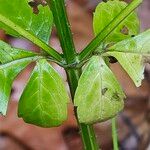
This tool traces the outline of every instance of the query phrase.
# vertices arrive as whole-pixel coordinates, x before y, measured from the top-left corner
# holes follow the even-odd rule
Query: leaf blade
[[[129,75],[137,87],[139,87],[140,86],[142,81],[144,78],[144,73],[145,63],[150,61],[150,30],[148,30],[132,38],[129,38],[120,42],[119,42],[108,48],[108,52],[105,54],[107,54],[116,58],[124,69]]]
[[[20,117],[22,117],[25,122],[29,123],[43,127],[49,127],[58,126],[67,119],[67,104],[69,100],[68,95],[63,84],[63,82],[61,78],[58,74],[50,65],[46,60],[42,59],[43,60],[38,61],[36,66],[32,73],[31,77],[21,97],[19,102],[18,115]]]
[[[13,22],[17,25],[21,27],[22,29],[27,31],[32,34],[36,36],[41,40],[47,43],[48,43],[52,25],[53,23],[53,19],[52,14],[47,5],[46,7],[39,6],[39,14],[37,14],[37,15],[32,12],[32,8],[28,5],[28,0],[22,0],[20,4],[20,1],[18,0],[14,0],[11,2],[8,0],[6,0],[4,3],[3,0],[0,0],[1,5],[0,6],[0,13],[2,18],[2,16]],[[4,29],[8,33],[14,36],[20,36],[18,32],[13,30],[9,27],[9,24],[3,25],[6,23],[2,21],[4,20],[0,20],[0,28]],[[43,28],[45,30],[40,30]]]
[[[123,99],[125,97],[120,86],[112,72],[110,70],[105,63],[103,59],[98,56],[93,56],[85,68],[79,80],[79,83],[76,91],[74,101],[76,107],[77,105],[77,113],[79,118],[79,122],[89,124],[97,122],[101,122],[109,119],[116,115],[118,112],[122,110],[124,104]]]
[[[4,3],[3,0],[0,0],[1,5],[0,6],[0,29],[2,29],[6,31],[8,33],[14,36],[17,36],[24,37],[32,42],[41,48],[50,55],[54,58],[59,61],[62,61],[62,58],[60,54],[54,49],[48,45],[50,34],[53,22],[52,12],[49,10],[48,6],[44,7],[40,6],[38,7],[40,11],[39,14],[36,15],[32,13],[32,10],[28,4],[28,0],[22,0],[20,4],[20,1],[18,0],[13,0],[13,2],[11,2],[8,0],[6,0]],[[21,3],[21,7],[20,5]],[[21,15],[20,13],[21,11]]]
[[[114,0],[115,1],[111,1],[103,2],[98,5],[94,14],[93,25],[95,35],[97,35],[117,16],[127,5],[128,4],[122,1]],[[107,37],[105,41],[106,43],[113,42],[117,42],[127,38],[131,36],[132,35],[137,35],[139,32],[139,21],[137,16],[135,12],[133,12],[112,32],[108,38]]]
[[[33,61],[34,61],[35,57],[28,57],[30,58],[25,58],[13,61],[14,62],[5,63],[7,64],[0,65],[0,114],[5,115],[6,115],[7,108],[9,99],[10,91],[11,93],[11,88],[13,81],[18,74],[30,63]]]
[[[6,43],[0,40],[0,63],[2,63],[2,64],[10,62],[16,60],[29,57],[37,56],[39,54],[30,51],[17,48],[14,48],[9,45]]]

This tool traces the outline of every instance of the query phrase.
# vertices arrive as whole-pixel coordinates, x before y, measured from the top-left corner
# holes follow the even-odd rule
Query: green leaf
[[[117,0],[111,1],[111,0],[107,2],[103,2],[98,5],[94,14],[93,25],[95,35],[98,35],[106,26],[110,24],[113,19],[127,6],[127,3],[126,3],[122,1]],[[139,34],[139,21],[137,16],[135,12],[133,12],[112,32],[108,38],[106,38],[105,42],[108,43],[113,42],[117,42],[130,37],[133,35],[137,35],[138,32]]]
[[[2,64],[6,63],[19,59],[29,57],[36,56],[37,54],[26,50],[15,48],[12,47],[6,43],[2,41],[0,41],[0,63],[2,63]]]
[[[143,63],[150,62],[150,30],[148,30],[132,38],[129,38],[120,42],[108,48],[109,52],[107,52],[107,54],[114,57],[118,60],[121,65],[129,75],[134,82],[137,87],[139,87],[141,84],[142,79],[144,79],[144,72],[145,64]]]
[[[43,59],[38,61],[36,66],[32,73],[32,74],[28,83],[23,93],[19,102],[18,116],[23,118],[25,122],[37,125],[43,127],[50,127],[62,125],[60,124],[67,119],[67,104],[69,100],[69,98],[63,82],[60,76],[45,59]]]
[[[101,122],[109,119],[113,117],[120,111],[123,109],[124,103],[123,98],[124,100],[125,96],[117,80],[110,69],[109,68],[101,57],[97,56],[93,56],[90,60],[86,67],[85,67],[81,76],[79,80],[78,86],[76,91],[74,101],[76,107],[77,105],[77,113],[79,120],[80,123],[84,123],[89,124],[97,122]]]
[[[28,4],[28,0],[11,0],[13,1],[7,0],[0,0],[0,28],[5,30],[8,34],[10,34],[14,36],[20,36],[19,30],[13,30],[14,26],[18,26],[23,30],[24,30],[34,36],[47,43],[48,43],[50,35],[51,29],[53,23],[53,19],[52,14],[48,7],[48,6],[43,7],[41,4],[38,8],[39,9],[39,13],[38,14],[34,14],[31,7]],[[8,22],[12,22],[11,24]],[[24,35],[25,37],[27,36],[25,35]]]
[[[8,103],[11,90],[11,88],[13,81],[18,74],[19,73],[31,62],[36,58],[34,57],[28,57],[30,58],[25,58],[13,61],[13,62],[8,63],[1,65],[0,66],[0,114],[5,115],[6,115],[6,112]]]

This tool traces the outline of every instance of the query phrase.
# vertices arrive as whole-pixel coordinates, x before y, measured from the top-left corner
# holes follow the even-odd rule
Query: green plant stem
[[[48,3],[52,11],[54,18],[54,20],[61,45],[64,55],[64,59],[65,59],[67,64],[71,64],[73,62],[77,61],[76,53],[75,49],[71,32],[70,27],[67,16],[65,7],[65,3],[64,0],[47,0]],[[76,114],[76,118],[79,126],[80,132],[85,150],[98,150],[98,146],[97,144],[95,134],[92,125],[88,125],[82,124],[79,123],[77,115]],[[81,70],[79,69],[66,69],[67,76],[70,89],[72,98],[73,100],[75,92],[78,85],[78,81],[81,74]],[[76,113],[76,107],[75,110],[75,115]]]
[[[113,145],[113,149],[115,150],[119,150],[118,145],[118,140],[117,131],[116,122],[116,118],[113,118],[112,121],[112,131]]]
[[[98,48],[105,39],[106,38],[111,34],[109,33],[112,33],[117,26],[127,17],[131,14],[133,10],[134,10],[139,6],[142,1],[143,0],[133,0],[126,8],[122,10],[118,16],[111,21],[109,25],[104,28],[88,45],[87,46],[79,55],[79,59],[81,62],[88,58],[92,53],[93,52]]]
[[[13,22],[4,16],[0,14],[0,22],[1,22],[12,29],[18,33],[22,36],[29,40],[41,48],[51,56],[58,61],[62,62],[60,61],[62,61],[62,56],[54,49],[45,43],[41,40],[39,39],[35,36],[30,33],[21,27],[17,25]]]
[[[81,138],[82,136],[82,141],[84,146],[84,150],[98,150],[99,148],[99,147],[96,141],[96,138],[93,127],[91,126],[93,125],[90,125],[80,124],[78,120],[76,112],[76,107],[75,109],[75,113],[77,120],[78,125],[80,130]],[[76,89],[78,85],[78,81],[81,74],[81,70],[80,69],[78,70],[71,69],[67,70],[67,72],[68,80],[69,84],[72,98],[73,100]]]
[[[76,57],[75,58],[76,54],[75,47],[73,41],[72,34],[70,30],[70,26],[67,16],[65,7],[64,0],[47,0],[48,4],[49,4],[51,9],[53,13],[55,25],[57,29],[57,31],[60,41],[61,46],[63,51],[64,57],[66,60],[67,64],[70,63],[74,62]]]

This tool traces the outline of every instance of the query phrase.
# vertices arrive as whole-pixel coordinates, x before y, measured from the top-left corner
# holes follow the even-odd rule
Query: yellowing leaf
[[[23,93],[19,102],[18,115],[23,118],[25,122],[37,125],[43,127],[52,127],[61,125],[67,118],[67,104],[69,100],[69,98],[63,82],[60,76],[45,59],[43,59],[38,61],[36,66],[32,73],[32,74],[28,83]]]
[[[79,120],[80,123],[84,123],[88,124],[97,122],[101,122],[109,119],[115,116],[120,111],[123,109],[124,103],[123,98],[124,100],[125,96],[117,80],[109,68],[101,57],[97,56],[93,56],[90,60],[87,65],[84,69],[82,74],[79,80],[78,86],[75,94],[74,103],[76,107],[77,105],[77,113]]]

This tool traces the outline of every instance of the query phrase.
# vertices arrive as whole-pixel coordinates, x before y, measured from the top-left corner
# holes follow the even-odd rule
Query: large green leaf
[[[6,43],[2,41],[0,41],[0,63],[7,63],[15,60],[24,58],[29,57],[35,56],[38,54],[29,51],[16,48],[11,47],[11,46]]]
[[[12,83],[15,78],[18,74],[22,70],[31,62],[36,58],[34,57],[28,57],[30,58],[25,58],[13,61],[14,62],[5,63],[7,64],[0,65],[0,114],[5,115],[6,115],[6,113],[9,97],[11,90]]]
[[[76,91],[74,101],[76,107],[77,105],[77,112],[79,120],[79,122],[84,123],[92,123],[104,121],[109,119],[116,115],[118,112],[122,110],[124,105],[124,101],[123,100],[125,96],[118,82],[113,74],[102,58],[98,56],[93,56],[90,60],[86,67],[85,67],[81,76],[79,80],[78,86]]]
[[[48,7],[48,6],[43,7],[41,4],[38,8],[39,9],[39,13],[38,14],[34,14],[31,7],[28,5],[28,1],[30,0],[11,0],[13,1],[7,0],[0,0],[0,28],[5,30],[8,34],[10,34],[14,36],[20,36],[20,34],[9,27],[7,26],[10,24],[7,24],[9,20],[10,21],[14,23],[14,25],[20,26],[23,30],[27,31],[33,35],[36,36],[43,41],[47,43],[48,43],[50,35],[51,27],[52,27],[53,19],[52,14]]]
[[[126,3],[122,1],[116,0],[112,0],[114,1],[109,0],[108,2],[103,2],[98,5],[94,14],[93,25],[95,35],[99,34],[117,15],[127,6],[127,3]],[[137,35],[135,34],[139,33],[139,21],[135,12],[133,12],[115,29],[105,41],[106,43],[113,42],[117,42],[132,36],[133,35]]]
[[[108,48],[109,52],[106,53],[116,58],[129,75],[134,82],[137,87],[141,86],[141,82],[144,77],[144,72],[145,64],[143,63],[150,62],[150,30],[148,30],[144,32],[135,37],[124,40]]]
[[[60,124],[67,119],[67,104],[69,100],[68,94],[67,93],[63,82],[60,76],[59,75],[44,58],[43,60],[38,61],[36,66],[26,87],[23,93],[19,102],[18,116],[23,118],[25,122],[37,125],[43,127],[50,127],[62,125]]]

